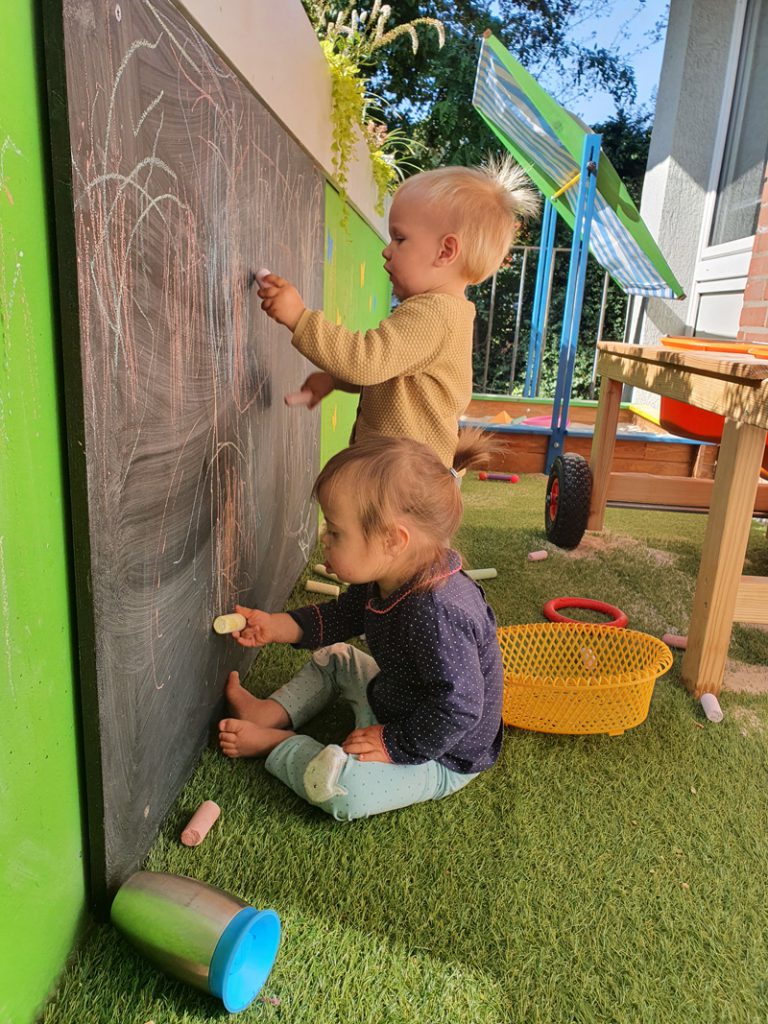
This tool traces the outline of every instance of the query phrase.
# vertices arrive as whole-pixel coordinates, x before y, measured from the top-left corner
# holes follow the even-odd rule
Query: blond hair
[[[312,495],[323,504],[339,501],[354,512],[366,541],[387,536],[401,521],[417,529],[419,539],[414,549],[414,589],[428,589],[434,576],[434,567],[446,567],[450,542],[459,527],[464,512],[457,474],[445,466],[432,448],[411,438],[382,436],[367,439],[339,452],[329,460],[315,481]],[[460,431],[454,462],[454,470],[479,468],[487,465],[495,446],[489,436],[479,429]]]
[[[498,269],[512,246],[522,221],[538,214],[539,197],[523,170],[508,156],[498,158],[492,157],[480,168],[452,166],[419,173],[407,179],[399,187],[396,193],[415,198],[434,210],[446,226],[446,233],[455,233],[460,241],[460,261],[468,283],[477,284],[489,277]]]

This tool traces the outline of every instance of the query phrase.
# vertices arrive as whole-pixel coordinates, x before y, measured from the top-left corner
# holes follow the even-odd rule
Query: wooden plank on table
[[[734,621],[747,623],[768,625],[768,577],[760,577],[742,576],[737,593],[734,615]]]
[[[622,358],[603,351],[599,356],[597,369],[599,375],[688,403],[703,409],[768,430],[768,380],[725,381],[716,377],[689,372],[679,367]]]
[[[661,346],[630,346],[614,342],[601,342],[598,346],[598,352],[658,365],[666,365],[681,369],[704,373],[723,379],[760,381],[768,379],[768,360],[763,360],[745,354],[731,355],[727,353],[672,349]]]
[[[611,473],[608,488],[607,501],[706,510],[710,507],[714,481],[710,479],[679,476],[659,477],[644,473]],[[760,483],[757,488],[753,511],[757,514],[768,514],[768,484]]]

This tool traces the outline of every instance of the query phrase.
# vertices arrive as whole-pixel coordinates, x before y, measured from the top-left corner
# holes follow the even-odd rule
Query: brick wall
[[[768,167],[766,172],[756,235],[748,275],[737,338],[742,341],[758,343],[768,343]]]

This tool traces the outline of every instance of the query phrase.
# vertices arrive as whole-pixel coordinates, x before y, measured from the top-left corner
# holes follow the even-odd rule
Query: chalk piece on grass
[[[300,390],[302,391],[286,394],[284,397],[284,401],[287,406],[307,406],[313,401],[313,393],[309,390]]]
[[[712,722],[718,723],[723,720],[724,714],[718,700],[717,695],[707,692],[701,695],[700,702],[703,710],[708,720]]]
[[[483,569],[473,569],[465,570],[466,575],[476,581],[496,578],[498,574],[496,568],[487,568]]]
[[[216,617],[213,622],[213,628],[216,633],[221,635],[243,630],[247,624],[245,617],[237,612]]]
[[[687,649],[687,636],[665,633],[662,638],[662,642],[666,644],[670,647],[684,650]]]
[[[543,549],[539,550],[530,552],[527,556],[527,561],[540,561],[545,560],[548,556],[548,552]]]
[[[308,580],[305,585],[305,589],[310,592],[329,595],[333,597],[338,597],[340,593],[340,587],[336,585],[310,580]]]
[[[208,833],[220,814],[220,808],[214,801],[206,800],[197,809],[181,834],[181,841],[183,845],[190,847],[199,845]]]

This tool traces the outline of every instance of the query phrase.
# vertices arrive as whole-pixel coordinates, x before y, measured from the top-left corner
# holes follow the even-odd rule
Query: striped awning
[[[509,53],[495,37],[488,35],[483,38],[472,103],[505,147],[511,152],[546,198],[550,199],[580,171],[584,136],[592,130],[557,103]],[[601,152],[598,166],[597,191],[590,235],[590,250],[599,263],[628,294],[668,298],[683,298],[683,291],[641,217],[623,182],[605,154]],[[573,229],[578,184],[552,199],[557,211]]]

